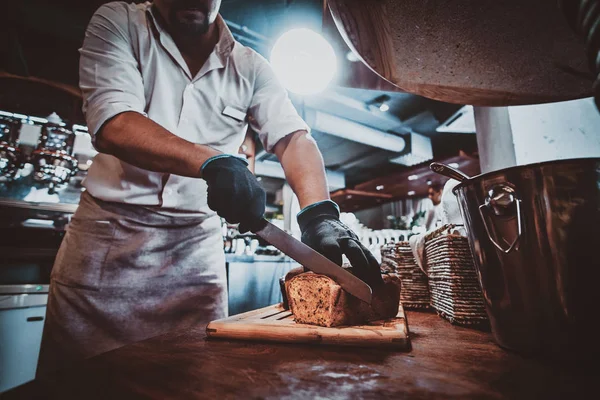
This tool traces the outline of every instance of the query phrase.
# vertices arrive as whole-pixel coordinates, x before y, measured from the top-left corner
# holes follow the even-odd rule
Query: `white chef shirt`
[[[150,3],[130,4],[123,2],[111,2],[100,7],[90,21],[80,53],[80,84],[89,131],[93,139],[105,122],[119,113],[133,111],[145,115],[174,134],[191,142],[209,146],[227,154],[236,154],[244,139],[248,124],[257,132],[266,150],[270,151],[282,137],[299,130],[310,130],[294,109],[285,89],[276,78],[268,62],[259,54],[236,41],[221,17],[218,15],[219,40],[214,50],[196,76],[192,76],[182,56],[170,35],[156,22]],[[166,211],[212,213],[207,206],[207,186],[204,180],[144,170],[124,162],[113,156],[100,153],[94,159],[83,184],[92,195],[103,200],[146,206]]]
[[[442,219],[442,208],[440,204],[434,206],[427,211],[425,221],[425,225],[428,232],[437,228]]]

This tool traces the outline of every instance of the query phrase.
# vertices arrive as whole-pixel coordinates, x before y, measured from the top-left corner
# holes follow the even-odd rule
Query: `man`
[[[426,227],[427,231],[434,230],[437,226],[439,220],[440,222],[440,212],[441,208],[439,206],[441,202],[442,193],[443,189],[443,184],[435,182],[430,185],[428,189],[428,197],[433,204],[433,208],[428,210],[426,217]]]
[[[152,4],[109,3],[100,7],[90,21],[80,53],[80,82],[88,126],[98,153],[83,184],[86,188],[57,256],[53,272],[38,372],[42,372],[136,341],[169,331],[196,326],[227,315],[225,264],[218,214],[245,232],[255,227],[265,211],[265,193],[242,159],[234,156],[244,139],[247,123],[257,132],[266,150],[276,153],[303,209],[298,216],[303,241],[339,264],[345,253],[361,279],[375,287],[382,284],[377,261],[360,243],[355,234],[340,222],[338,206],[329,200],[322,156],[265,59],[235,41],[219,14],[220,0],[157,0]]]

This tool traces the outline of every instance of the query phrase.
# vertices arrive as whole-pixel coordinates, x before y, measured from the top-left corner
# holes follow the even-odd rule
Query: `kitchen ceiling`
[[[104,1],[57,0],[50,2],[39,0],[22,0],[5,5],[5,19],[1,26],[3,45],[0,51],[0,71],[23,76],[31,76],[77,86],[78,52],[86,26],[92,14]],[[471,153],[476,152],[475,135],[435,131],[463,106],[435,101],[411,94],[394,91],[371,90],[334,86],[322,94],[305,98],[291,97],[301,114],[306,115],[314,110],[355,123],[357,127],[368,127],[384,134],[405,137],[412,131],[431,139],[434,159],[456,156],[462,150]],[[323,23],[322,0],[262,0],[258,1],[240,0],[223,0],[221,12],[238,40],[268,57],[270,46],[280,34],[293,27],[304,26],[320,31]],[[365,144],[359,136],[352,140],[314,129],[313,135],[323,153],[326,168],[344,173],[347,188],[379,177],[410,170],[412,168],[390,162],[398,153]],[[342,77],[358,65],[346,58],[349,50],[343,41],[329,30],[324,30],[337,53]],[[389,110],[383,113],[373,101],[384,98]],[[256,161],[275,160],[274,156],[261,152]],[[369,71],[370,79],[379,79]],[[334,83],[341,85],[340,79]]]

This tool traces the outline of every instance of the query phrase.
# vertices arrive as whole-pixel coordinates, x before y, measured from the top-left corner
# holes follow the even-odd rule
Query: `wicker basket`
[[[488,325],[488,320],[480,285],[473,262],[472,255],[467,238],[461,235],[450,233],[455,226],[447,225],[428,234],[425,240],[425,267],[427,271],[429,287],[431,295],[431,305],[442,317],[454,324],[465,325]]]
[[[381,248],[382,259],[381,268],[381,272],[385,274],[395,274],[400,278],[401,284],[401,302],[404,308],[409,309],[423,309],[430,308],[430,295],[427,281],[427,277],[418,266],[414,258],[408,242],[405,241],[386,245]]]

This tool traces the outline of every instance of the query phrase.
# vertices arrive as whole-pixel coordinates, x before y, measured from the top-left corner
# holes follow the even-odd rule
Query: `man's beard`
[[[201,4],[193,0],[180,0],[175,2],[174,3],[169,14],[169,23],[174,32],[178,35],[189,37],[195,37],[200,36],[208,32],[209,26],[209,21],[208,10]]]

